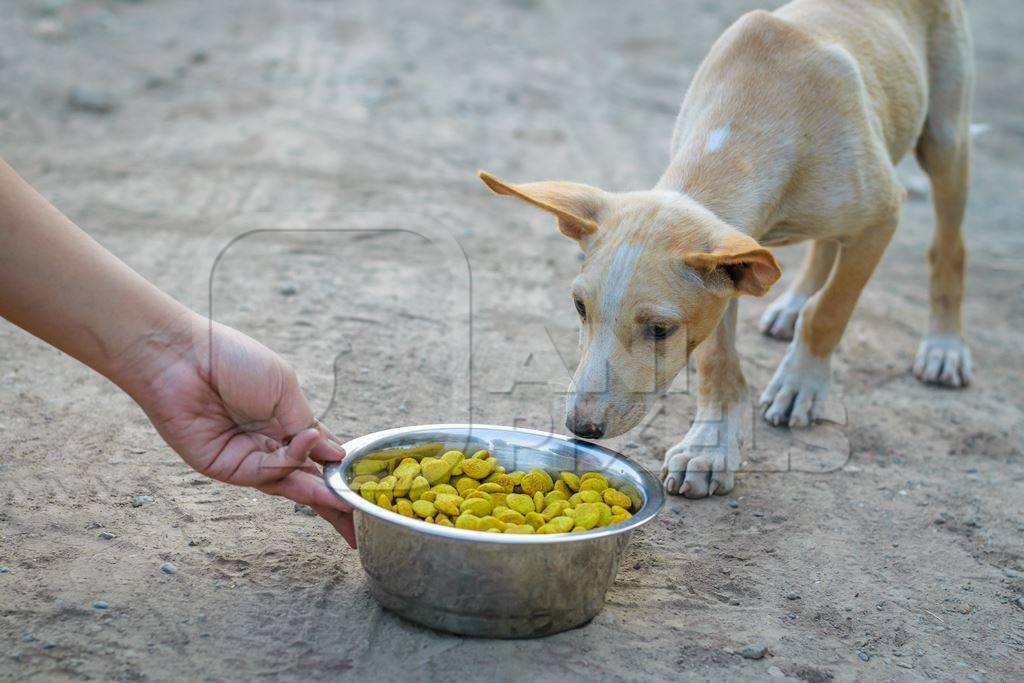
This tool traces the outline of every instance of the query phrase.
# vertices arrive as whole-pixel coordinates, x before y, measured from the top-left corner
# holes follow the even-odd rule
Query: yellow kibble
[[[429,501],[434,502],[438,494],[436,491],[428,490],[421,495],[420,499]]]
[[[616,524],[624,521],[630,518],[630,515],[612,515],[610,519],[609,524],[610,525]]]
[[[590,489],[581,490],[578,495],[583,502],[588,503],[597,503],[602,501],[601,494],[597,491]]]
[[[580,479],[575,473],[564,471],[559,473],[561,479],[573,493],[574,492],[579,490],[580,484]]]
[[[489,493],[492,503],[496,506],[501,505],[505,505],[507,498],[507,494],[503,492],[498,492],[494,493]]]
[[[628,511],[620,506],[616,505],[611,505],[611,512],[613,516],[624,516],[628,518],[632,516]]]
[[[499,484],[495,483],[484,483],[479,486],[479,490],[483,492],[490,493],[504,492],[504,487]]]
[[[455,450],[449,450],[442,455],[441,459],[448,464],[450,468],[454,468],[464,461],[465,457],[461,451]]]
[[[393,493],[395,497],[407,497],[416,476],[408,472],[398,477],[393,489]]]
[[[355,462],[351,467],[353,474],[358,475],[377,474],[387,469],[387,463],[382,461],[365,459]]]
[[[462,463],[463,473],[472,478],[478,480],[484,479],[493,472],[496,462],[494,459],[479,459],[475,458],[467,460]]]
[[[596,504],[599,508],[601,517],[597,525],[602,527],[609,525],[612,514],[610,508],[606,503],[601,502]]]
[[[444,444],[437,442],[432,442],[423,444],[408,448],[402,451],[405,455],[411,456],[415,458],[427,456],[433,456],[442,450]]]
[[[443,483],[447,483],[450,476],[451,466],[443,460],[435,458],[428,458],[421,460],[421,474],[432,484]]]
[[[457,516],[461,514],[460,505],[465,501],[462,497],[455,495],[445,493],[437,494],[434,504],[437,509],[444,513],[453,516]]]
[[[568,517],[562,516],[557,516],[553,518],[545,525],[551,529],[550,533],[566,533],[572,530],[575,525],[574,520]]]
[[[493,506],[490,501],[482,498],[467,498],[460,504],[459,509],[462,514],[468,512],[480,517],[484,517],[490,514],[493,510]]]
[[[359,491],[364,484],[372,482],[372,483],[376,483],[379,478],[375,475],[360,475],[353,478],[349,483],[350,490]]]
[[[414,513],[423,518],[431,517],[436,514],[436,506],[431,502],[420,499],[412,503],[411,508]]]
[[[421,476],[415,476],[409,489],[409,496],[412,501],[418,501],[429,489],[429,483],[427,479]]]
[[[508,473],[513,482],[514,486],[519,486],[526,472],[518,470]]]
[[[420,463],[413,460],[405,460],[394,470],[393,474],[400,479],[407,476],[411,479],[418,475],[420,471]]]
[[[581,482],[594,477],[599,477],[603,475],[595,471],[589,471],[585,472],[579,476],[579,481]]]
[[[437,484],[430,489],[438,494],[442,493],[452,495],[460,495],[457,489],[448,484]]]
[[[479,484],[477,480],[467,476],[463,476],[454,481],[455,487],[460,495],[464,495],[468,490],[476,489]]]
[[[513,510],[506,510],[500,513],[496,508],[493,515],[505,523],[521,525],[521,524],[525,524],[525,516],[522,514]]]
[[[360,493],[363,497],[371,502],[376,502],[376,496],[377,482],[365,482],[360,489]]]
[[[553,482],[551,476],[545,471],[541,469],[531,469],[521,480],[520,487],[525,494],[533,495],[538,492],[545,494],[553,489]]]
[[[414,507],[412,502],[406,498],[401,498],[396,500],[394,506],[394,511],[407,517],[414,517]]]
[[[493,510],[492,515],[500,518],[500,515],[504,513],[509,511],[509,508],[503,505],[499,505],[495,504]]]
[[[486,500],[491,503],[491,494],[477,489],[467,492],[463,497],[467,499],[472,498],[478,498]]]
[[[533,498],[534,506],[537,511],[542,511],[546,507],[543,492],[538,491],[533,494]]]
[[[569,498],[569,502],[572,507],[575,507],[584,502],[586,502],[582,498],[579,493],[575,493]]]
[[[511,524],[507,525],[504,533],[517,534],[531,534],[535,533],[535,529],[531,526],[527,524]]]
[[[632,501],[628,496],[613,488],[609,488],[603,489],[602,493],[603,501],[610,506],[617,506],[628,510],[632,505]]]
[[[503,531],[508,527],[505,523],[492,516],[488,515],[480,518],[478,523],[480,530],[485,530],[495,529],[499,531]]]
[[[597,503],[583,503],[575,508],[575,526],[585,529],[591,529],[599,524],[601,517],[601,511]]]
[[[475,452],[472,456],[473,459],[477,459],[482,460],[490,458],[490,454],[488,450],[482,449]]]
[[[588,490],[599,492],[601,492],[608,488],[608,482],[603,476],[599,475],[594,476],[580,481],[580,492]]]
[[[563,495],[564,499],[568,499],[573,493],[569,488],[564,480],[559,479],[554,482],[553,492],[557,492]]]
[[[496,484],[500,486],[502,491],[506,493],[510,493],[514,492],[516,484],[508,474],[495,471],[485,481],[485,485],[492,485]]]
[[[561,514],[569,517],[575,519],[576,512],[574,508],[568,507],[563,510]]]
[[[455,520],[454,526],[461,529],[476,530],[480,530],[479,522],[479,518],[474,515],[467,513],[458,516]]]
[[[545,520],[549,521],[555,517],[561,515],[562,512],[568,505],[566,501],[555,501],[545,507],[541,514]]]
[[[545,495],[544,500],[546,505],[548,505],[556,500],[567,501],[568,497],[563,493],[556,490],[552,490]]]
[[[386,509],[391,510],[391,498],[390,491],[378,493],[376,504],[381,507]]]
[[[442,513],[438,513],[434,519],[435,523],[442,526],[453,527],[454,525],[450,518]]]
[[[542,514],[532,511],[525,514],[525,522],[536,529],[538,529],[545,524],[545,519],[540,515]]]
[[[534,502],[532,497],[524,494],[511,493],[506,498],[506,505],[511,509],[525,515],[530,512],[535,512],[535,507]]]

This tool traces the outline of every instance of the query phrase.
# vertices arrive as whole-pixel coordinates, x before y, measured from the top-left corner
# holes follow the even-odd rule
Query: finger
[[[356,549],[356,542],[352,515],[349,513],[344,513],[334,509],[317,506],[312,506],[314,511],[320,516],[332,524],[332,525],[345,540],[352,549]]]
[[[268,484],[262,488],[265,492],[285,497],[295,502],[313,507],[318,506],[350,513],[353,507],[337,496],[326,484],[321,477],[302,471],[295,470],[291,472],[284,479]]]
[[[344,450],[327,438],[321,433],[318,432],[317,438],[309,457],[316,461],[321,463],[336,462],[343,460],[346,454]]]
[[[280,477],[285,477],[289,472],[307,466],[308,459],[319,438],[319,433],[314,429],[307,429],[296,434],[288,445],[267,454],[260,463],[260,467],[265,473],[269,470],[279,470]]]

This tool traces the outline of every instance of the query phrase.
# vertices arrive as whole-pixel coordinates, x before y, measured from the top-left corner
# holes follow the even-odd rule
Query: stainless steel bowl
[[[583,624],[599,613],[618,569],[618,561],[634,530],[652,519],[665,503],[662,488],[657,478],[619,454],[593,444],[543,432],[486,425],[427,425],[388,430],[353,439],[344,445],[347,455],[341,463],[327,468],[324,479],[334,492],[354,507],[358,549],[372,594],[385,608],[422,625],[464,635],[501,638],[537,637],[556,633]],[[382,449],[405,447],[440,441],[448,448],[472,451],[485,447],[508,471],[538,467],[554,471],[599,471],[633,498],[635,514],[624,523],[579,533],[556,535],[518,535],[485,533],[432,524],[409,518],[376,506],[348,487],[348,470],[354,462]]]

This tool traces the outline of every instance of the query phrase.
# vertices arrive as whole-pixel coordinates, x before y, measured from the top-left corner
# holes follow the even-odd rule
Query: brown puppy
[[[720,37],[696,74],[682,104],[672,140],[670,165],[653,191],[614,194],[576,183],[544,182],[511,185],[483,172],[480,177],[495,192],[517,197],[556,215],[561,232],[578,241],[587,256],[572,291],[582,323],[582,356],[567,409],[567,427],[582,437],[616,436],[635,426],[696,350],[699,413],[686,438],[667,452],[663,472],[667,491],[697,497],[731,491],[740,459],[739,438],[746,388],[734,344],[738,295],[764,295],[781,273],[767,246],[811,240],[802,274],[792,288],[772,304],[761,323],[765,334],[794,340],[761,399],[767,420],[776,425],[807,426],[819,416],[830,381],[830,356],[841,337],[861,291],[875,269],[897,225],[904,193],[893,167],[912,148],[932,182],[936,227],[930,252],[931,327],[921,344],[913,372],[924,381],[958,388],[971,381],[970,356],[961,334],[964,251],[961,230],[968,180],[969,127],[972,74],[970,39],[961,0],[796,0],[773,12],[756,11],[743,16]]]

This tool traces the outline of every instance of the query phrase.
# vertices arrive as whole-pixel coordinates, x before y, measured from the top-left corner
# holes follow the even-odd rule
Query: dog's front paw
[[[968,386],[973,380],[971,354],[962,338],[957,335],[935,335],[929,334],[922,339],[913,368],[913,374],[924,383],[956,388]]]
[[[813,356],[802,342],[792,344],[770,383],[760,398],[760,405],[765,408],[764,419],[774,426],[786,425],[796,428],[805,427],[824,416],[830,380],[830,368],[829,357],[820,358]]]
[[[735,475],[740,463],[740,420],[743,409],[738,406],[726,411],[706,411],[696,419],[683,440],[667,451],[661,474],[667,494],[682,495],[692,499],[727,493],[733,490]]]
[[[795,327],[801,310],[808,298],[806,295],[787,291],[775,299],[767,308],[760,319],[758,327],[760,332],[766,336],[787,341],[793,339]]]

